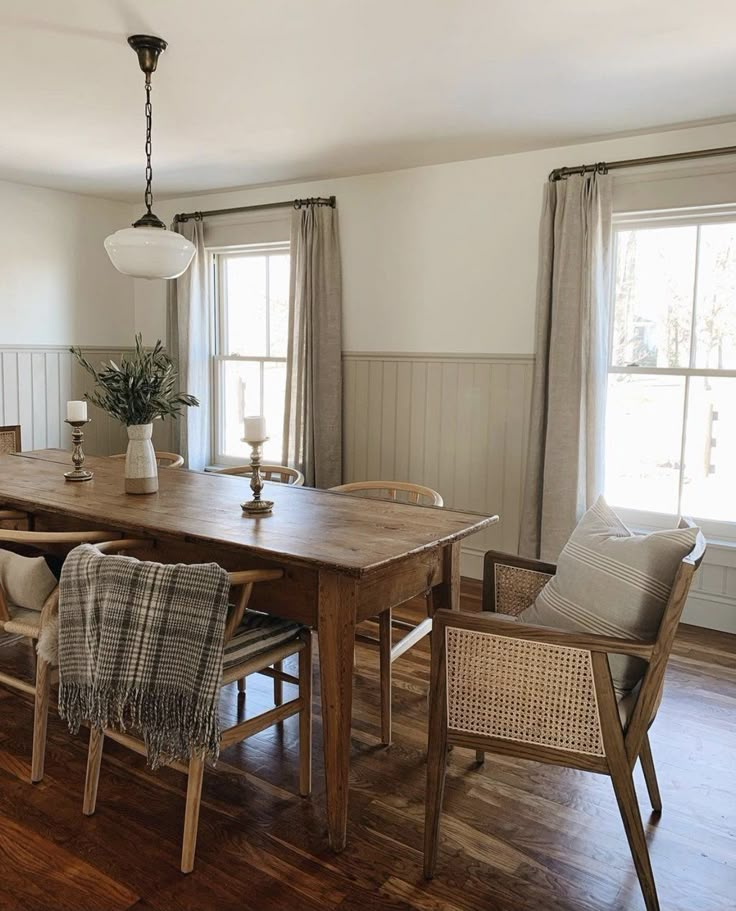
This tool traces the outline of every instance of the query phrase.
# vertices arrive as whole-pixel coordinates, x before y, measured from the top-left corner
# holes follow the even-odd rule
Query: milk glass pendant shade
[[[133,226],[121,229],[106,238],[104,246],[115,268],[123,274],[135,277],[150,279],[173,279],[183,274],[191,263],[195,252],[195,247],[188,239],[177,233],[162,227]]]
[[[191,263],[196,249],[190,241],[178,233],[167,230],[164,224],[152,211],[153,196],[152,189],[151,138],[152,132],[151,74],[155,71],[159,55],[168,46],[164,40],[153,36],[134,35],[128,38],[129,45],[137,52],[141,70],[145,73],[146,161],[146,184],[144,196],[146,212],[132,227],[124,228],[107,237],[104,244],[112,263],[119,272],[135,277],[150,279],[173,279],[183,274]]]

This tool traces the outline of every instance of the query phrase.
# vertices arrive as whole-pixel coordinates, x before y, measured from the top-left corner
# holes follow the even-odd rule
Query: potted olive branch
[[[200,405],[197,397],[177,391],[177,371],[159,339],[151,349],[144,348],[141,334],[136,334],[133,356],[121,358],[120,365],[111,360],[103,364],[98,372],[76,346],[69,349],[81,366],[95,381],[95,390],[84,397],[127,427],[129,441],[126,455],[125,472],[126,493],[152,493],[158,490],[158,468],[151,439],[153,420],[169,417],[176,419],[185,407]]]

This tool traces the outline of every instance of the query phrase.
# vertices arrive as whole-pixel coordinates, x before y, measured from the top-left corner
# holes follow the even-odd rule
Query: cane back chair
[[[700,532],[693,550],[681,560],[655,640],[647,641],[564,631],[518,623],[512,618],[531,605],[556,566],[491,552],[486,556],[485,614],[438,611],[434,619],[424,858],[425,877],[431,878],[435,870],[448,745],[475,748],[481,761],[486,751],[605,774],[611,778],[647,910],[658,911],[659,905],[633,779],[633,768],[640,759],[653,809],[661,812],[661,802],[647,733],[660,702],[665,669],[692,579],[705,554],[705,542]],[[648,664],[642,681],[629,697],[617,703],[607,657],[609,653],[639,657]]]
[[[356,640],[378,646],[380,667],[381,740],[384,745],[391,744],[392,728],[392,664],[407,651],[431,633],[434,610],[432,592],[430,588],[426,593],[427,617],[417,624],[393,616],[392,607],[384,610],[374,622],[378,623],[378,639],[360,631],[356,633]],[[395,501],[402,501],[415,505],[443,507],[443,499],[437,491],[423,485],[397,481],[362,481],[348,483],[330,489],[335,492]],[[393,629],[403,630],[406,634],[394,644],[393,638]]]
[[[21,452],[21,425],[0,426],[0,455],[11,454]],[[25,513],[16,510],[0,508],[0,529],[23,530],[29,528],[29,521]]]

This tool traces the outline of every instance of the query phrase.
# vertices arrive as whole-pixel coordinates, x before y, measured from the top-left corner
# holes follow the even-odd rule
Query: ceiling
[[[154,187],[159,197],[230,187],[371,172],[573,143],[607,135],[736,116],[735,4],[730,0],[620,0],[598,4],[576,0],[227,0],[4,0],[0,6],[0,178],[121,199],[138,199],[143,189],[143,77],[125,38],[136,31],[158,35],[170,42],[154,77]]]

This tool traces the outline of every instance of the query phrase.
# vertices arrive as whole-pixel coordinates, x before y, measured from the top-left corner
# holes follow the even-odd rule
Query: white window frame
[[[678,493],[678,509],[681,505],[684,474],[685,433],[687,424],[690,380],[694,377],[736,377],[736,369],[703,369],[695,367],[695,346],[691,343],[689,366],[672,368],[625,366],[613,365],[613,351],[615,311],[615,281],[614,268],[617,261],[618,239],[621,231],[670,226],[696,226],[698,230],[696,243],[691,331],[691,341],[695,338],[699,252],[700,226],[710,224],[736,221],[736,204],[651,211],[614,213],[612,221],[613,226],[612,265],[609,298],[610,320],[608,364],[607,374],[681,375],[685,379]],[[645,530],[672,527],[677,515],[628,508],[612,504],[625,522],[639,529]],[[718,521],[694,515],[694,519],[708,536],[710,541],[736,546],[736,522]]]
[[[224,437],[224,405],[222,390],[225,365],[229,362],[248,362],[260,364],[261,414],[263,410],[263,395],[264,363],[286,363],[287,357],[257,356],[247,356],[232,354],[226,351],[227,331],[227,309],[225,305],[226,297],[226,280],[224,263],[228,256],[259,256],[290,253],[290,243],[286,241],[269,243],[208,248],[212,265],[211,271],[214,307],[215,329],[215,350],[212,360],[213,463],[216,467],[225,467],[241,464],[244,459],[225,454],[222,450]],[[266,308],[267,337],[270,351],[270,308]],[[266,294],[269,298],[268,271],[266,277]]]

